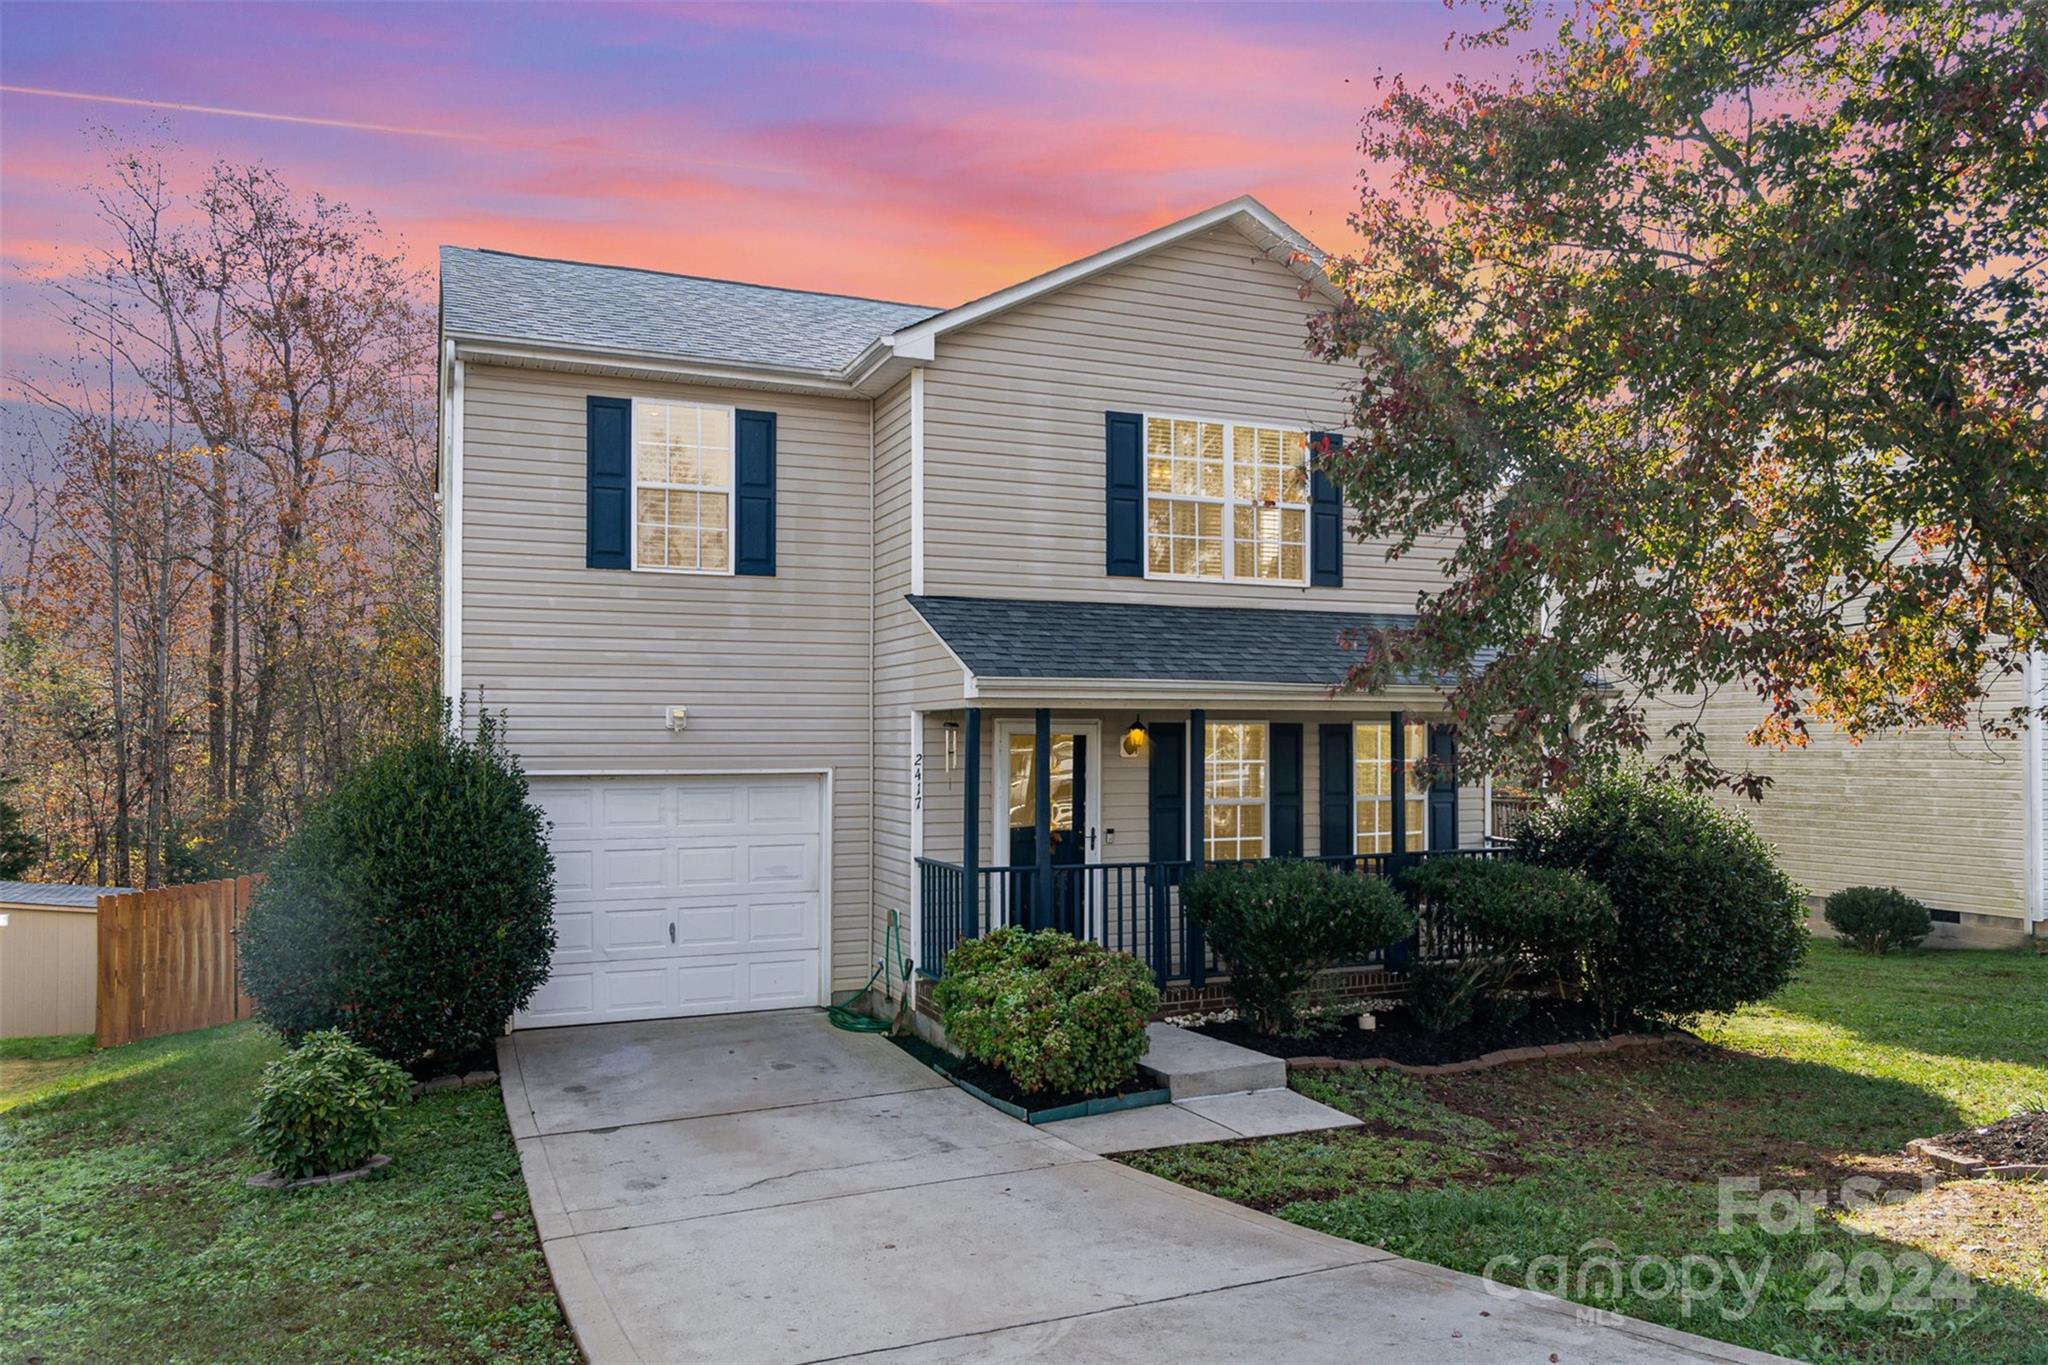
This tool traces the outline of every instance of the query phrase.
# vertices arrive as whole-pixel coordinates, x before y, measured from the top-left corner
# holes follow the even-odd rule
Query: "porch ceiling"
[[[914,596],[907,599],[981,691],[1048,690],[1138,684],[1133,690],[1166,694],[1223,687],[1253,689],[1255,694],[1325,695],[1341,684],[1359,657],[1355,642],[1372,631],[1408,626],[1414,618],[1406,615],[1264,608],[1205,607],[1117,602]],[[1424,689],[1455,684],[1455,678],[1418,672],[1398,680],[1403,688]]]

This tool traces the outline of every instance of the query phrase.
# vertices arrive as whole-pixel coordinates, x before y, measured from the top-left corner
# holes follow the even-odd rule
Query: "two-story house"
[[[1349,533],[1340,499],[1312,462],[1317,436],[1342,424],[1348,373],[1307,353],[1307,322],[1329,299],[1315,250],[1268,209],[1241,198],[969,303],[942,309],[450,247],[441,255],[446,689],[508,712],[510,737],[553,824],[560,938],[552,977],[518,1021],[524,1026],[815,1005],[868,979],[895,911],[918,970],[929,974],[959,937],[1001,922],[1062,926],[1151,961],[1164,981],[1199,986],[1212,966],[1174,891],[1200,861],[1307,855],[1380,871],[1389,853],[1479,846],[1487,811],[1478,789],[1412,777],[1410,760],[1455,758],[1430,679],[1375,696],[1339,693],[1356,632],[1409,611],[1438,571],[1430,548],[1395,560]]]

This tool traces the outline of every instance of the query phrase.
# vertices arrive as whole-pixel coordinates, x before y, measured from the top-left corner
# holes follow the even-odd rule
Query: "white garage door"
[[[734,776],[649,779],[532,778],[533,795],[553,823],[558,941],[551,975],[516,1021],[527,1027],[816,1005],[820,1003],[825,802],[820,776]]]

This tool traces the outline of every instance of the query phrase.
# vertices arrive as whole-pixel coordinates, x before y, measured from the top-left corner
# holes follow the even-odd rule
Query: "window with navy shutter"
[[[601,569],[629,569],[631,565],[631,404],[629,399],[592,396],[587,397],[586,566]]]
[[[1106,571],[1109,576],[1144,577],[1145,462],[1143,452],[1144,419],[1141,414],[1110,412],[1105,413]]]
[[[1329,432],[1311,432],[1310,515],[1310,584],[1316,587],[1341,587],[1343,583],[1343,537],[1342,500],[1338,487],[1323,469],[1325,453],[1341,445],[1341,437]]]
[[[769,412],[740,410],[735,413],[735,476],[736,518],[734,571],[739,575],[773,576],[776,571],[776,414]]]

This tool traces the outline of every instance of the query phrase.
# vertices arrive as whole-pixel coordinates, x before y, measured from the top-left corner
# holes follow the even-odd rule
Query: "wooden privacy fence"
[[[252,1001],[240,990],[235,936],[261,877],[243,877],[153,890],[101,896],[98,900],[97,1043],[103,1047],[210,1027],[250,1016]]]

